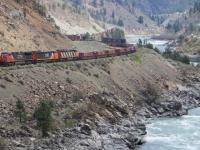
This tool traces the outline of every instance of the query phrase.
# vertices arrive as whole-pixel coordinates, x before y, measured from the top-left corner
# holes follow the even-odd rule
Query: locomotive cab
[[[2,54],[1,52],[0,59],[0,64],[5,65],[14,64],[14,58],[12,54],[8,52],[3,52]]]

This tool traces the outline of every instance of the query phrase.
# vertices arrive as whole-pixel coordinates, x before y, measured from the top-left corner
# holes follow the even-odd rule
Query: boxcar
[[[79,35],[66,35],[70,40],[75,41],[80,41],[81,40],[81,36]]]
[[[98,56],[94,56],[97,55],[93,52],[82,52],[80,53],[79,54],[79,58],[82,59],[93,59]]]
[[[79,57],[79,52],[75,50],[59,50],[60,55],[60,59],[63,60],[77,60]]]

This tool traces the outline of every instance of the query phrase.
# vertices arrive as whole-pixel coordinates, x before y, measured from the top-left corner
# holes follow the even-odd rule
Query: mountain
[[[190,8],[196,1],[200,1],[198,0],[130,0],[135,6],[147,14],[165,14],[185,11],[185,10]]]
[[[50,20],[50,18],[46,18],[46,19],[38,13],[39,9],[36,8],[42,8],[40,7],[42,6],[37,3],[33,3],[33,1],[30,2],[13,0],[1,0],[0,3],[0,46],[1,50],[26,50],[45,49],[62,48],[71,47],[70,42],[68,39],[59,34],[59,32],[55,23]]]
[[[50,0],[40,0],[42,4],[46,6],[48,14],[52,16],[56,23],[61,29],[62,33],[72,34],[83,33],[87,32],[94,33],[102,31],[116,26],[124,28],[126,32],[131,33],[143,34],[157,33],[163,32],[163,28],[158,26],[168,17],[162,17],[158,19],[152,18],[152,15],[168,14],[172,14],[178,12],[183,12],[189,9],[193,5],[196,0]]]

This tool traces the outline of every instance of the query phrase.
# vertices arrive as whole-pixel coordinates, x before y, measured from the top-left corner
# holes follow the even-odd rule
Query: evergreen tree
[[[139,16],[138,21],[141,25],[142,24],[144,23],[144,17],[143,16]]]
[[[113,9],[112,13],[112,17],[114,20],[115,16],[115,13]]]
[[[123,25],[124,27],[124,24],[122,19],[119,19],[117,24],[122,27]]]
[[[37,122],[37,126],[41,129],[42,133],[43,136],[47,136],[47,132],[51,129],[52,123],[52,119],[53,121],[51,114],[52,110],[52,106],[51,105],[48,101],[42,100],[41,100],[38,105],[36,109],[35,110],[34,117],[36,118]]]
[[[20,118],[19,119],[20,123],[24,121],[26,121],[26,113],[23,102],[22,101],[18,99],[16,103],[16,116]]]
[[[143,43],[141,39],[139,39],[137,45],[139,46],[137,47],[142,47],[143,45]]]

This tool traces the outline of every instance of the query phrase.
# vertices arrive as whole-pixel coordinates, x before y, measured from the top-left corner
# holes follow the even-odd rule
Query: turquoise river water
[[[190,110],[188,115],[183,116],[179,118],[165,118],[153,120],[147,126],[147,135],[145,138],[146,143],[137,150],[200,150],[200,108]]]

